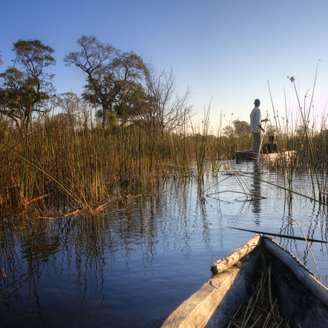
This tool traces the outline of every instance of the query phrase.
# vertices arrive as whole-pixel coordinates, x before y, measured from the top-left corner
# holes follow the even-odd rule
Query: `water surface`
[[[236,164],[232,162],[223,162],[219,174],[207,174],[202,182],[195,179],[173,179],[164,183],[155,195],[127,200],[126,208],[96,217],[77,218],[35,221],[28,226],[8,229],[4,221],[1,236],[0,267],[0,327],[152,327],[159,323],[180,303],[201,286],[210,275],[210,266],[213,261],[228,254],[251,237],[251,233],[230,229],[233,227],[287,234],[327,240],[327,208],[307,198],[294,194],[291,201],[285,190],[271,185],[276,184],[284,186],[286,179],[276,172],[269,172],[264,166],[251,163]],[[308,245],[304,242],[277,238],[277,242],[297,256],[317,275],[327,284],[328,278],[327,245],[319,243]],[[293,190],[308,196],[313,194],[311,177],[302,175],[293,178]]]

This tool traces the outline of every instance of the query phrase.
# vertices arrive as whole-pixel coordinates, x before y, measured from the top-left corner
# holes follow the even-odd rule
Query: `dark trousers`
[[[261,132],[257,132],[259,133],[252,133],[253,135],[253,150],[255,153],[259,153],[260,152],[261,136]]]

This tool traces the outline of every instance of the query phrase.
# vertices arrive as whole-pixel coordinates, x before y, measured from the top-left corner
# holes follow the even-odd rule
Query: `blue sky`
[[[97,0],[90,1],[82,0],[1,0],[0,47],[4,63],[0,68],[2,72],[13,58],[12,45],[19,39],[38,39],[54,48],[57,64],[53,70],[56,75],[55,84],[58,92],[72,91],[80,93],[84,84],[84,76],[77,69],[63,65],[63,59],[66,54],[77,49],[76,41],[82,34],[95,36],[104,43],[110,43],[117,48],[126,51],[132,50],[139,54],[147,62],[151,62],[158,71],[166,70],[174,72],[179,93],[183,93],[188,87],[191,91],[190,102],[193,106],[196,120],[201,120],[205,109],[210,106],[210,115],[211,127],[215,130],[218,125],[221,112],[224,118],[223,126],[235,119],[247,120],[255,98],[260,98],[262,103],[261,108],[272,120],[273,114],[267,83],[269,79],[275,107],[282,118],[285,114],[285,103],[284,92],[286,92],[287,113],[295,118],[298,114],[295,93],[287,77],[293,75],[296,79],[296,84],[302,104],[307,90],[312,93],[315,71],[319,59],[318,77],[314,97],[313,117],[318,121],[325,117],[326,103],[328,99],[328,21],[327,17],[328,1],[280,0],[271,1],[251,0]]]

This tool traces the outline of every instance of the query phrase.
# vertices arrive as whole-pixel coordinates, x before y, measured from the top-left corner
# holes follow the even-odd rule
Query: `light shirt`
[[[251,110],[250,119],[250,129],[252,133],[257,133],[261,132],[261,127],[260,129],[261,121],[261,112],[259,108],[260,107],[254,107],[252,111]]]

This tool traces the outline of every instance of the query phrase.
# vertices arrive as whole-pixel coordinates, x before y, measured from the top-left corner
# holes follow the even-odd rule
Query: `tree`
[[[53,87],[51,82],[53,75],[47,73],[46,68],[55,63],[55,59],[51,56],[54,50],[50,47],[43,44],[38,40],[20,40],[14,44],[13,52],[14,50],[16,57],[14,62],[20,69],[13,66],[8,68],[6,71],[0,74],[0,113],[7,116],[13,120],[19,128],[28,129],[32,121],[32,113],[35,112],[39,115],[50,110],[46,103],[51,97],[51,92],[53,92]]]
[[[78,95],[72,92],[66,92],[56,96],[56,106],[62,109],[62,112],[57,115],[59,119],[65,120],[68,125],[72,128],[79,128],[83,127],[86,128],[90,125],[89,121],[91,117],[90,108],[87,103],[82,100]]]
[[[56,105],[63,110],[63,114],[65,114],[68,125],[73,128],[76,126],[79,116],[80,99],[79,98],[75,93],[70,92],[66,92],[61,94],[56,97]]]
[[[188,103],[189,92],[188,90],[181,96],[177,94],[175,80],[172,70],[168,75],[163,71],[161,74],[156,74],[154,69],[149,69],[149,73],[147,77],[147,96],[141,114],[142,122],[146,124],[153,131],[158,130],[162,132],[165,130],[169,133],[179,127],[183,126],[190,117],[189,116],[191,112],[191,107]]]
[[[250,132],[250,127],[249,123],[245,121],[235,120],[232,122],[232,126],[226,126],[223,130],[224,135],[228,136],[230,138],[236,137],[241,138],[249,136]]]
[[[121,123],[121,125],[125,125],[128,121],[133,122],[135,117],[139,118],[146,110],[146,108],[148,105],[148,99],[147,95],[143,86],[137,83],[126,83],[123,90],[122,90],[121,94],[114,107],[114,111]]]
[[[109,44],[104,44],[100,42],[93,36],[81,36],[78,40],[79,51],[72,52],[66,56],[64,60],[67,65],[74,65],[83,71],[87,76],[87,82],[84,88],[83,98],[92,104],[100,107],[98,116],[102,117],[102,123],[105,128],[106,124],[106,117],[108,112],[114,113],[122,118],[128,115],[137,115],[138,111],[138,106],[132,106],[131,102],[135,99],[130,96],[140,93],[144,79],[147,74],[147,69],[142,59],[136,54],[132,52],[122,52]]]
[[[232,122],[234,126],[235,134],[239,137],[244,137],[249,135],[250,133],[250,127],[249,123],[245,121],[235,120]]]
[[[226,126],[225,128],[224,126],[223,133],[224,135],[231,139],[232,138],[234,138],[235,134],[235,129],[231,126]]]

